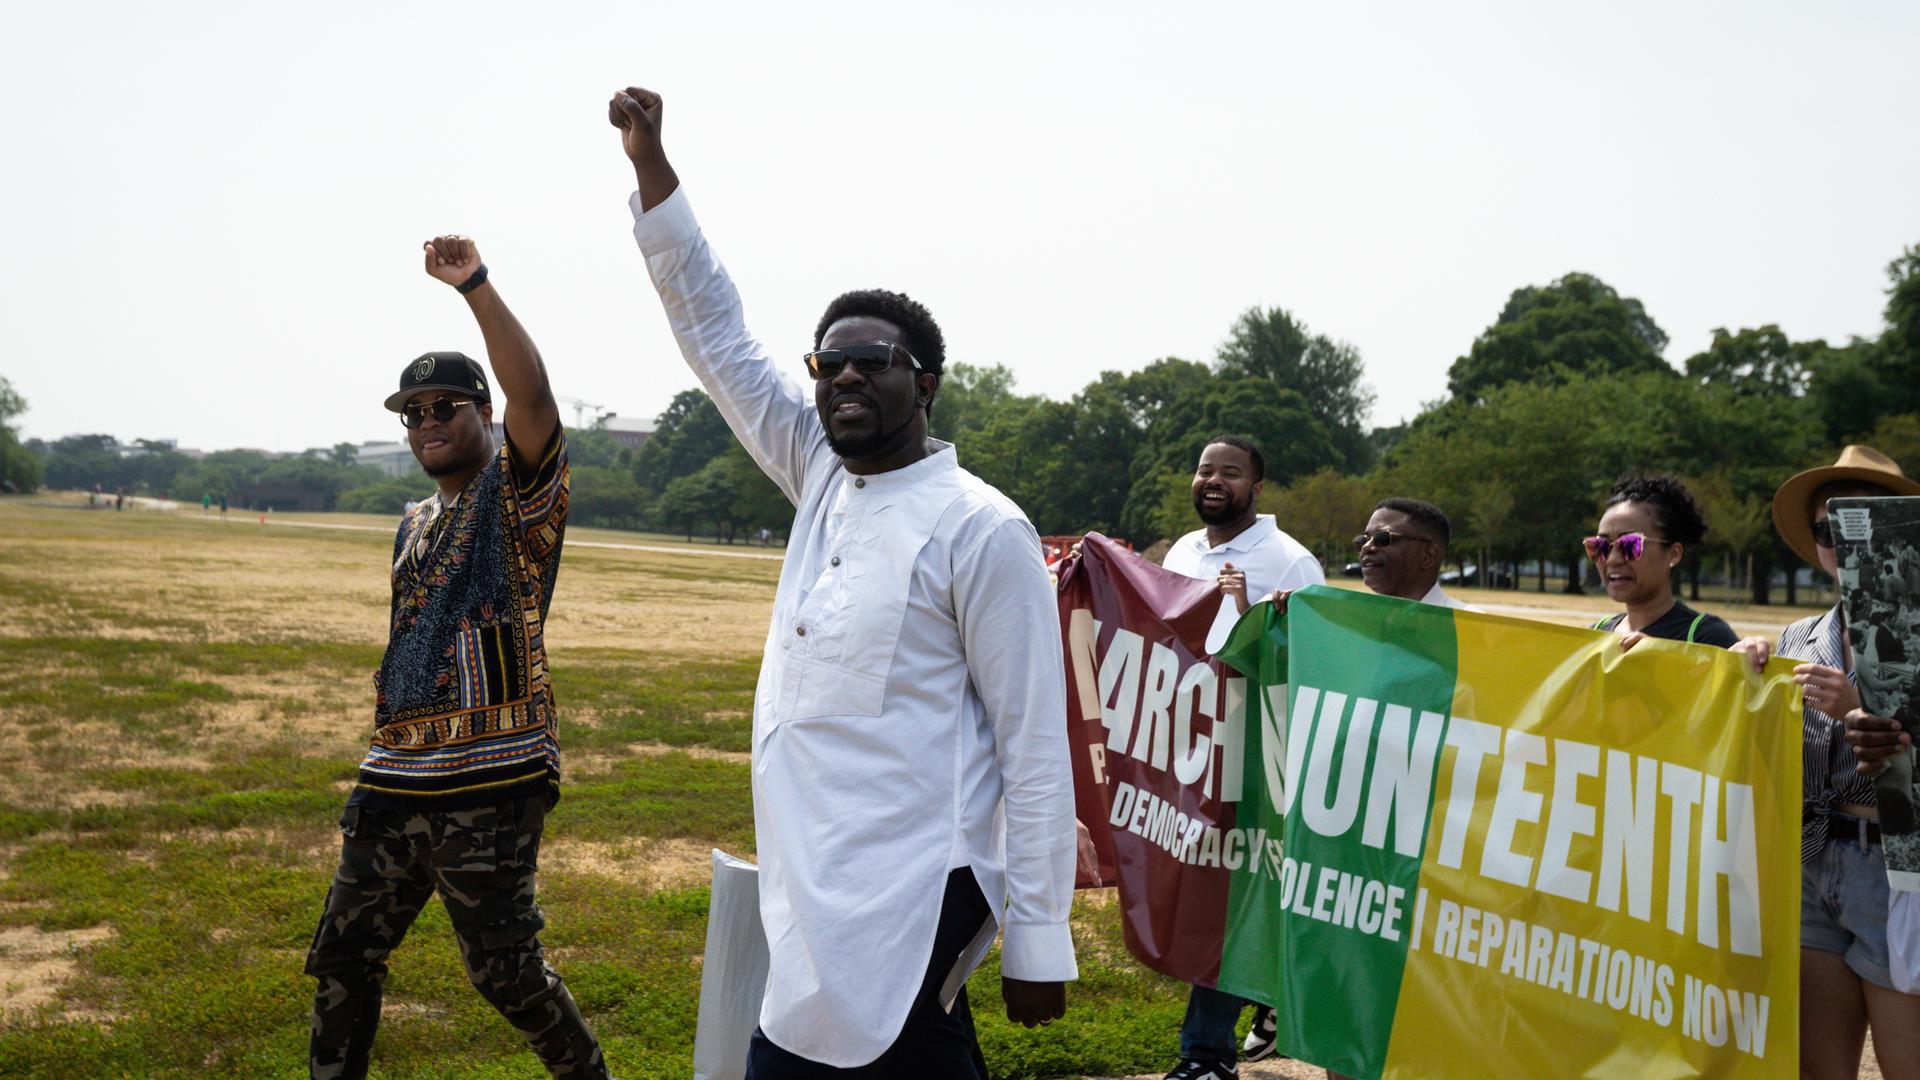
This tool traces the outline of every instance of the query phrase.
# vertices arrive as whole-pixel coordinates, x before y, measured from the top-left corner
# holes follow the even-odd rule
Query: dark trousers
[[[1231,1066],[1238,1058],[1238,1049],[1234,1037],[1236,1025],[1242,1011],[1254,1002],[1213,988],[1195,985],[1191,987],[1187,1009],[1180,1032],[1180,1055],[1183,1060],[1200,1060]]]
[[[891,1046],[871,1064],[845,1069],[816,1063],[778,1047],[756,1028],[749,1051],[746,1080],[810,1080],[827,1077],[836,1080],[985,1080],[986,1075],[964,986],[949,1011],[941,1007],[939,992],[963,949],[973,940],[992,913],[970,869],[959,868],[949,874],[928,967],[902,1031]]]
[[[318,980],[311,1031],[310,1075],[318,1080],[357,1080],[365,1076],[379,1020],[388,956],[437,889],[451,918],[470,982],[521,1032],[553,1077],[598,1079],[608,1076],[600,1050],[560,977],[546,964],[538,933],[545,925],[535,898],[535,870],[547,801],[535,798],[461,811],[418,812],[350,807],[343,818],[343,851],[304,969]]]

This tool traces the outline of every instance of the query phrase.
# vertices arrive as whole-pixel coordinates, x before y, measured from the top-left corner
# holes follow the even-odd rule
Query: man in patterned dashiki
[[[375,729],[342,818],[342,854],[304,970],[318,979],[310,1041],[310,1075],[328,1080],[365,1077],[379,1019],[388,955],[436,890],[446,905],[470,981],[522,1034],[554,1077],[606,1078],[602,1053],[559,975],[546,964],[538,933],[545,926],[535,895],[535,864],[544,818],[558,796],[558,748],[543,629],[560,557],[569,494],[565,434],[539,353],[495,289],[471,239],[443,235],[425,244],[425,270],[464,295],[481,329],[491,367],[506,397],[503,445],[492,445],[493,399],[483,367],[459,352],[427,353],[408,365],[385,407],[400,414],[413,453],[439,490],[402,517],[393,553],[390,640],[376,679]]]

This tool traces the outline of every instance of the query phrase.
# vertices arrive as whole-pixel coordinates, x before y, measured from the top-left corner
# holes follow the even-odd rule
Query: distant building
[[[637,449],[644,444],[653,433],[656,425],[653,420],[619,416],[615,414],[604,414],[597,425],[609,433],[623,448]]]
[[[391,477],[406,477],[419,472],[419,466],[407,442],[371,442],[361,444],[357,450],[356,463],[360,465],[371,465],[380,469],[384,475]]]
[[[123,443],[116,441],[116,451],[118,456],[124,459],[142,457],[152,454],[163,453],[177,449],[177,439],[139,439],[132,443]]]

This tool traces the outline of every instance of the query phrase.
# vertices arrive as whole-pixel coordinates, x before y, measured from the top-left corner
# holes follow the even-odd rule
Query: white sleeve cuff
[[[644,256],[680,247],[699,233],[699,228],[685,193],[685,184],[680,184],[667,198],[650,210],[643,210],[640,194],[637,190],[629,196],[628,204],[635,220],[634,235]]]
[[[1076,980],[1077,972],[1073,943],[1068,925],[1064,922],[1052,924],[1008,924],[1004,926],[1001,959],[1001,973],[1005,977],[1032,982],[1062,982]]]

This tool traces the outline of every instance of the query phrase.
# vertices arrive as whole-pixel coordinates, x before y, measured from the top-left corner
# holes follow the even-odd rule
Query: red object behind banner
[[[1088,534],[1078,555],[1060,563],[1058,602],[1067,663],[1068,717],[1077,817],[1086,834],[1077,887],[1118,886],[1126,944],[1135,957],[1150,968],[1186,981],[1210,986],[1217,979],[1231,873],[1220,866],[1219,839],[1232,825],[1241,745],[1237,712],[1239,676],[1210,659],[1203,646],[1223,598],[1216,584],[1165,571],[1097,534]],[[1084,857],[1087,839],[1098,861]]]

